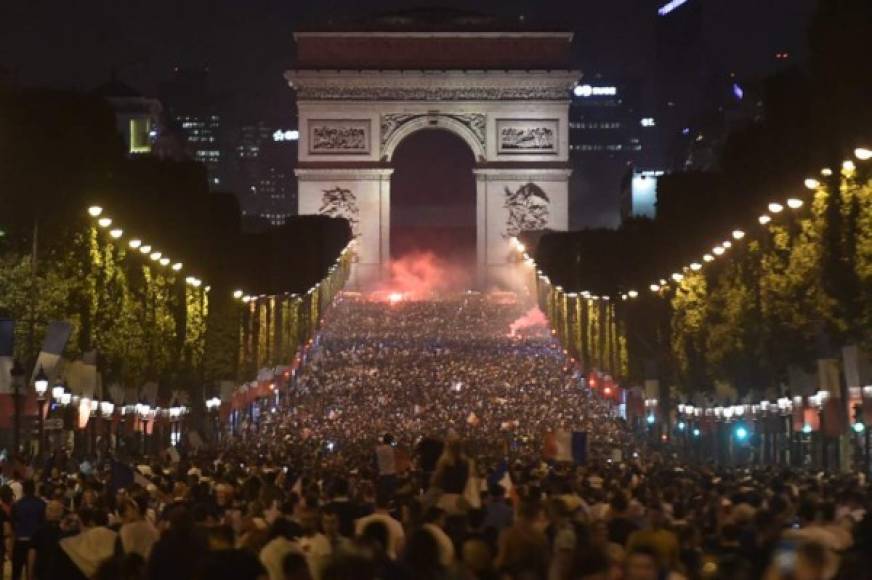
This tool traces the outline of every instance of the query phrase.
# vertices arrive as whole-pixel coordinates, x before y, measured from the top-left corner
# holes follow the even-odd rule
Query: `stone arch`
[[[388,134],[382,145],[381,161],[391,162],[396,149],[406,137],[421,130],[436,129],[446,130],[461,138],[472,151],[476,162],[482,162],[486,160],[487,154],[484,139],[479,137],[469,126],[452,116],[439,114],[428,114],[414,117],[404,122]]]

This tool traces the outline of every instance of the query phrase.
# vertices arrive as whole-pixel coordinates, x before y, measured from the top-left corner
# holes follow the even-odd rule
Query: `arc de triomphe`
[[[300,214],[325,214],[349,218],[358,241],[356,273],[359,282],[384,276],[390,259],[390,193],[393,154],[401,141],[414,132],[433,128],[452,131],[466,143],[475,155],[477,246],[477,280],[481,287],[507,266],[508,239],[522,230],[549,228],[562,231],[568,228],[568,191],[569,175],[568,111],[571,92],[582,74],[568,69],[571,32],[397,32],[313,31],[296,33],[297,67],[284,75],[297,96],[300,135],[297,171]]]

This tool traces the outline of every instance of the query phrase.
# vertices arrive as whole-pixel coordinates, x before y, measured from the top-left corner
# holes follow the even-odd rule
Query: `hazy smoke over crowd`
[[[390,279],[379,284],[373,294],[377,298],[388,299],[392,296],[402,295],[402,300],[421,300],[440,293],[462,291],[471,287],[472,277],[468,270],[440,259],[432,252],[414,252],[394,260],[390,263]]]
[[[533,307],[518,319],[511,323],[509,330],[509,336],[530,335],[547,333],[548,327],[548,322],[543,312],[537,307]]]

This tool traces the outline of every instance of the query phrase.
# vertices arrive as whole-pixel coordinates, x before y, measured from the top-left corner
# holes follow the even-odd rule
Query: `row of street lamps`
[[[152,406],[145,402],[125,405],[117,405],[111,401],[94,399],[74,395],[62,384],[54,385],[49,393],[49,380],[41,365],[32,381],[32,385],[38,405],[38,452],[42,455],[45,451],[45,418],[47,414],[45,408],[51,399],[59,408],[78,408],[79,414],[85,413],[90,418],[112,419],[117,410],[120,417],[129,417],[138,418],[142,423],[143,436],[147,431],[148,423],[160,417],[166,417],[174,426],[172,435],[173,445],[177,442],[181,434],[178,424],[189,411],[188,407],[176,404],[164,409]],[[21,447],[21,419],[22,415],[21,400],[26,394],[24,390],[24,382],[25,370],[16,359],[10,372],[12,378],[14,405],[13,428],[13,447],[17,452]],[[220,405],[220,400],[216,397],[206,402],[207,410]]]

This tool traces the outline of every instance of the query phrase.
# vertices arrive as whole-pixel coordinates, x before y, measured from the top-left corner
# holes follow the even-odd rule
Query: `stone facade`
[[[478,281],[483,286],[507,267],[508,239],[525,229],[568,229],[568,109],[570,92],[580,77],[579,71],[373,71],[297,70],[285,73],[290,86],[297,91],[300,129],[299,164],[299,213],[341,215],[351,220],[358,240],[356,272],[361,281],[384,274],[390,258],[390,188],[392,155],[404,138],[418,130],[441,129],[455,133],[465,141],[475,155]]]

